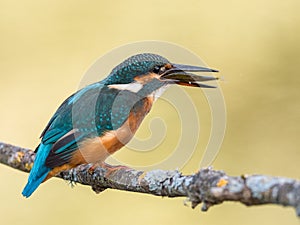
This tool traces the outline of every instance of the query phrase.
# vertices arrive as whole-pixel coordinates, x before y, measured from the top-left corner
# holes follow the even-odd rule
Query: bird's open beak
[[[219,72],[216,70],[203,67],[194,66],[178,64],[172,64],[173,67],[165,72],[161,77],[162,78],[173,83],[179,84],[180,85],[196,87],[211,88],[215,88],[215,86],[206,85],[199,82],[202,82],[214,80],[218,80],[218,77],[197,75],[190,72]]]

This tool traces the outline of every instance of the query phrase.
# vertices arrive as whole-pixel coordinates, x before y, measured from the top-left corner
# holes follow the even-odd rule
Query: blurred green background
[[[131,42],[153,39],[167,41],[182,45],[199,55],[212,67],[220,70],[225,79],[220,85],[223,91],[227,109],[227,130],[221,151],[214,164],[214,168],[223,170],[231,175],[250,174],[257,173],[298,178],[300,134],[300,13],[300,0],[208,1],[110,1],[18,1],[6,1],[0,0],[0,92],[0,137],[2,141],[33,149],[39,142],[38,138],[42,130],[55,110],[64,99],[76,90],[83,74],[97,58],[114,48]],[[262,206],[248,208],[238,203],[226,203],[212,208],[206,213],[201,213],[199,207],[193,210],[183,205],[183,199],[169,199],[112,190],[108,190],[98,195],[94,194],[90,188],[79,185],[72,189],[63,180],[53,179],[44,184],[30,199],[23,199],[21,192],[28,175],[0,164],[0,200],[1,224],[106,224],[222,224],[300,224],[293,209],[274,206]],[[201,158],[201,153],[197,152],[183,169],[185,173],[195,173]],[[159,115],[159,110],[168,110],[168,106],[158,101],[148,118]],[[140,129],[139,135],[148,136],[147,120]],[[188,90],[193,98],[198,99],[196,90]],[[173,123],[166,113],[165,121]],[[168,135],[172,138],[172,132],[169,128]],[[199,149],[203,147],[199,142]],[[137,156],[136,160],[143,160]]]

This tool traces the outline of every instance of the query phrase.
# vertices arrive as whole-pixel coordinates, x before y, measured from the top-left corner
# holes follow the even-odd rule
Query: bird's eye
[[[166,67],[164,66],[159,67],[161,66],[155,66],[152,71],[157,74],[162,74],[166,71]]]
[[[155,66],[153,69],[153,72],[157,74],[159,73],[161,68],[159,66]]]
[[[160,74],[164,73],[166,70],[165,66],[164,66],[160,68],[159,73]]]

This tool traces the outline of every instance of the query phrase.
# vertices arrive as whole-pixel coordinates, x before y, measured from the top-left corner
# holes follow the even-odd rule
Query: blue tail
[[[34,163],[34,164],[30,172],[30,173],[27,184],[26,185],[22,192],[22,196],[28,197],[34,192],[43,181],[51,170],[51,168],[46,167],[45,164],[46,159],[50,151],[52,146],[51,144],[45,145],[41,143],[38,149]]]

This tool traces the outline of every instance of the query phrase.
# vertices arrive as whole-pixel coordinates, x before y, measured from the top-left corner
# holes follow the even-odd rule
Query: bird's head
[[[152,89],[158,89],[163,86],[171,84],[177,84],[186,86],[201,87],[212,88],[213,86],[206,85],[201,83],[206,81],[213,80],[217,80],[218,78],[210,76],[202,76],[191,73],[194,72],[217,72],[219,71],[203,67],[186,65],[171,63],[165,58],[159,55],[155,54],[148,53],[138,54],[130,57],[120,64],[114,68],[108,77],[104,80],[104,84],[112,86],[112,87],[124,90],[135,90],[134,93],[140,90],[144,87],[153,84],[154,88]]]

